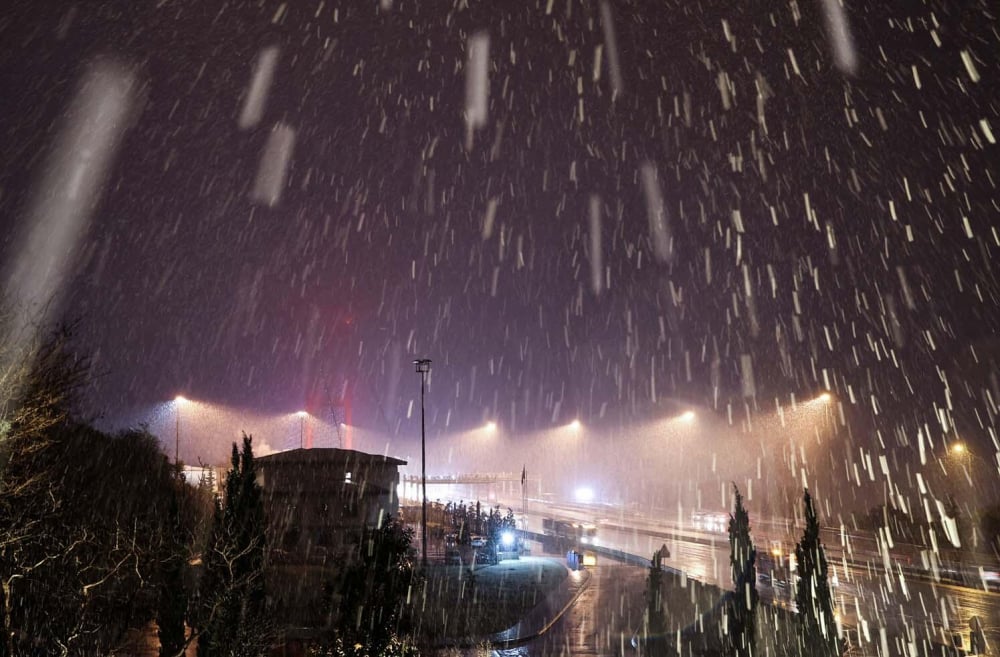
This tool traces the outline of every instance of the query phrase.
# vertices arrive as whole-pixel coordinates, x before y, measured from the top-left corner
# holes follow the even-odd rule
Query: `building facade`
[[[287,620],[306,626],[324,625],[324,587],[335,584],[341,567],[353,557],[365,526],[373,527],[399,513],[398,489],[399,468],[407,462],[385,456],[334,448],[292,449],[257,458],[258,482],[261,486],[267,526],[268,562],[268,590],[276,607]]]

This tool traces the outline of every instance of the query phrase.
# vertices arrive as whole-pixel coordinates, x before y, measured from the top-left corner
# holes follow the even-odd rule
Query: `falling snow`
[[[835,587],[838,628],[856,655],[936,655],[958,635],[968,649],[977,617],[994,652],[1000,648],[999,578],[1000,474],[1000,198],[997,192],[1000,52],[997,7],[986,2],[865,3],[846,0],[642,4],[629,0],[510,3],[169,2],[35,3],[17,0],[0,11],[2,308],[0,439],[15,400],[16,359],[53,325],[69,323],[95,374],[81,390],[78,413],[107,431],[146,425],[170,458],[223,465],[242,430],[253,431],[261,455],[306,448],[347,448],[402,459],[404,477],[421,473],[421,389],[413,359],[432,358],[425,399],[428,474],[515,473],[505,489],[439,488],[443,503],[483,496],[517,508],[528,485],[529,524],[555,513],[597,526],[598,547],[625,550],[646,564],[663,543],[683,580],[693,628],[698,586],[732,588],[726,531],[735,483],[744,495],[759,553],[791,556],[803,530],[802,489],[815,498]],[[602,555],[589,592],[552,636],[526,642],[517,654],[625,654],[642,627],[644,573],[610,577]],[[767,587],[768,610],[794,608],[794,593]],[[600,595],[623,586],[617,602]]]

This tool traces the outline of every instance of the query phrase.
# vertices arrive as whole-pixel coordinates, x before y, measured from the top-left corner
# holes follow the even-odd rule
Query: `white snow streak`
[[[623,83],[621,71],[619,54],[612,10],[609,0],[601,0],[601,19],[604,37],[612,91],[614,97],[619,96],[623,91]]]
[[[596,194],[591,194],[589,201],[589,238],[591,277],[592,289],[595,295],[600,295],[603,289],[603,264],[602,241],[602,219],[601,198]]]
[[[41,328],[58,314],[63,284],[71,269],[77,245],[86,232],[92,214],[101,200],[104,185],[123,137],[131,122],[137,94],[137,82],[134,72],[119,62],[103,59],[88,66],[46,161],[42,176],[30,204],[16,259],[7,269],[4,275],[7,299],[20,311],[12,333],[14,340],[31,341],[25,330],[29,325]]]
[[[666,211],[658,180],[655,166],[648,161],[642,164],[640,171],[640,179],[646,202],[650,234],[654,254],[658,261],[665,262],[672,260],[672,241],[666,217]]]
[[[854,75],[857,69],[857,57],[844,5],[842,0],[822,0],[827,34],[832,48],[835,65],[843,74]]]
[[[239,128],[244,130],[256,126],[262,118],[267,99],[272,83],[278,59],[279,51],[278,46],[269,46],[259,53],[254,66],[250,87],[245,99],[238,121]]]
[[[489,81],[488,73],[490,40],[488,32],[480,31],[470,36],[467,43],[468,59],[466,67],[466,89],[465,118],[469,129],[477,129],[486,125],[488,114],[488,103]]]
[[[250,197],[255,202],[272,207],[276,205],[280,199],[287,175],[287,170],[291,157],[295,139],[295,130],[286,124],[278,123],[273,127],[260,160],[256,177]]]

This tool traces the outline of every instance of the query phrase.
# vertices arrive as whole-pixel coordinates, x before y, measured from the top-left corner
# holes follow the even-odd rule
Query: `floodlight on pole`
[[[177,395],[174,400],[175,404],[175,416],[176,421],[175,430],[175,464],[179,463],[179,436],[180,414],[180,407],[188,401],[183,395]]]
[[[300,419],[300,449],[304,448],[304,422],[305,418],[308,414],[306,410],[301,410],[296,413]]]
[[[427,506],[426,483],[426,458],[425,403],[424,405],[426,377],[430,370],[431,359],[415,359],[413,362],[415,366],[415,371],[421,375],[421,457],[422,479],[422,565],[425,571],[427,567]]]

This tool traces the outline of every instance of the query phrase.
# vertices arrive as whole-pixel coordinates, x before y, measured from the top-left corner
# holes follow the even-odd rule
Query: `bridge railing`
[[[517,482],[521,482],[521,473],[462,473],[464,474],[446,475],[433,475],[427,477],[427,484],[473,484],[486,483]],[[418,475],[406,475],[401,478],[404,483],[422,483],[422,477]]]

